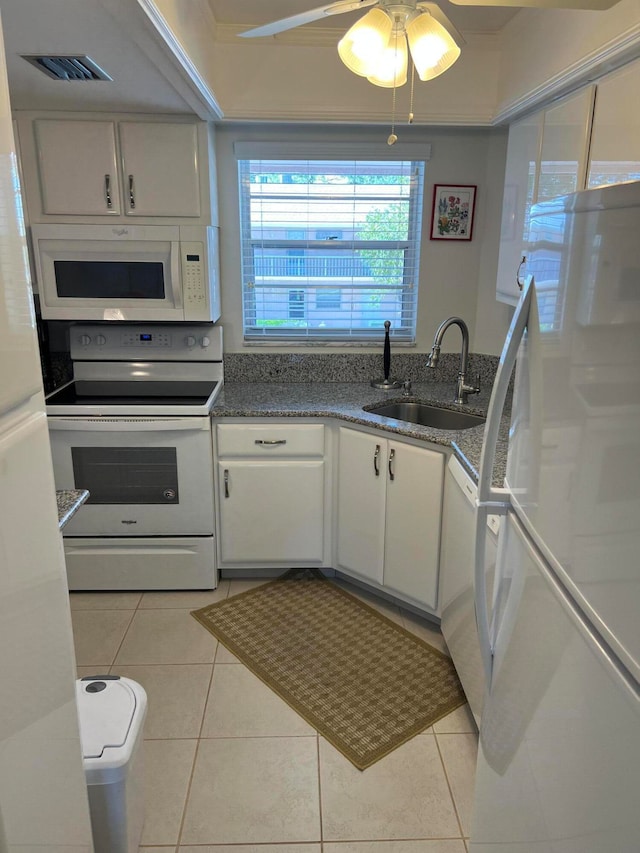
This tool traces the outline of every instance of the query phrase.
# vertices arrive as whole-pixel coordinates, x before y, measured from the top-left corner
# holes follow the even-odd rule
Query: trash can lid
[[[136,693],[126,679],[99,676],[92,679],[76,680],[76,690],[83,758],[99,758],[106,748],[117,748],[124,745],[130,730],[136,709],[137,701]]]

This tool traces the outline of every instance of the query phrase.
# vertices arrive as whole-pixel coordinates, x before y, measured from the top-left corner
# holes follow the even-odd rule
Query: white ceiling
[[[162,63],[163,53],[151,37],[151,28],[135,2],[116,0],[0,0],[12,109],[32,109],[118,111],[186,113],[193,111],[172,65],[169,61]],[[114,81],[57,81],[50,78],[22,58],[20,54],[86,54],[112,77]],[[139,48],[140,43],[144,44],[153,58]]]
[[[325,5],[319,0],[234,0],[208,0],[216,21],[222,24],[236,24],[243,28],[252,25],[258,26]],[[520,10],[513,8],[501,8],[488,6],[478,7],[468,7],[455,5],[447,0],[438,0],[438,5],[455,26],[463,32],[477,32],[496,33]],[[320,21],[305,25],[305,29],[313,27],[345,31],[365,11],[357,11],[338,15],[324,16]]]
[[[19,110],[115,111],[161,113],[197,113],[197,95],[135,0],[0,0],[5,42],[12,107]],[[208,0],[215,21],[228,31],[244,29],[314,8],[319,4],[312,0]],[[20,54],[87,54],[113,78],[112,82],[62,82],[51,79],[23,59]],[[443,10],[462,32],[496,33],[517,11],[512,9],[462,7],[440,0]],[[326,17],[297,31],[307,38],[316,30],[346,30],[361,12]],[[296,31],[290,31],[291,38],[296,38]]]

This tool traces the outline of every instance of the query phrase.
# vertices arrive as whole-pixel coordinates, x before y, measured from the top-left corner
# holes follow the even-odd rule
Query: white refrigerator
[[[93,848],[75,698],[75,660],[62,543],[58,528],[55,492],[27,262],[27,254],[10,109],[2,33],[0,27],[0,679],[0,853],[92,853]]]
[[[487,684],[481,727],[470,852],[475,853],[638,853],[640,841],[640,182],[578,193],[533,207],[528,281],[515,314],[501,358],[485,432],[479,484],[475,574],[476,617]],[[499,420],[514,362],[516,369],[505,489],[491,488],[491,475]],[[486,601],[484,555],[485,519],[489,513],[502,513],[492,600]]]

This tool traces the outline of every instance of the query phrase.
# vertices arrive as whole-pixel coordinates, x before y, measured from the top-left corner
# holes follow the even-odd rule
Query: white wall
[[[493,354],[500,353],[511,312],[494,300],[506,146],[506,131],[501,129],[427,129],[402,125],[396,130],[402,142],[431,142],[432,156],[426,172],[417,336],[417,352],[429,352],[437,326],[448,316],[460,315],[471,329],[471,350]],[[286,140],[379,142],[386,149],[387,128],[345,127],[318,127],[282,125],[253,125],[223,124],[218,127],[216,141],[221,232],[222,319],[224,327],[225,352],[243,351],[241,311],[240,250],[237,175],[233,146],[235,140]],[[476,184],[478,188],[473,239],[468,242],[430,241],[433,183],[456,184]],[[459,341],[453,333],[445,339],[445,351],[459,350]],[[331,352],[350,351],[345,348],[331,348]],[[292,351],[291,346],[269,351]]]

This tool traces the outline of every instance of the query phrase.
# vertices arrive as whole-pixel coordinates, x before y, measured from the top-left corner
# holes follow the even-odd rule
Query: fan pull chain
[[[414,99],[414,91],[415,71],[415,67],[412,63],[411,77],[410,98],[410,102],[408,120],[408,124],[412,124],[414,119],[413,107]]]
[[[397,77],[397,49],[398,31],[396,27],[394,34],[394,74],[392,100],[392,115],[391,132],[387,140],[387,145],[392,146],[396,142],[398,138],[395,132],[396,99]]]
[[[387,140],[387,144],[390,146],[396,142],[398,137],[395,133],[395,125],[396,103],[396,87],[394,82],[393,92],[392,99],[392,113],[391,132]]]

